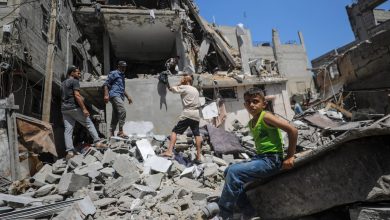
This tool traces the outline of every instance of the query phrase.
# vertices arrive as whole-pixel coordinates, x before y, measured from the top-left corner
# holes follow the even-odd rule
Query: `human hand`
[[[105,95],[104,98],[104,102],[107,104],[109,101],[109,95]]]
[[[128,97],[128,100],[129,104],[132,104],[132,100],[131,97]]]
[[[84,108],[83,113],[85,117],[89,117],[90,115],[89,111],[86,109],[85,110]]]
[[[294,164],[294,157],[292,156],[293,157],[286,158],[283,162],[282,166],[282,170],[287,170],[293,168]]]

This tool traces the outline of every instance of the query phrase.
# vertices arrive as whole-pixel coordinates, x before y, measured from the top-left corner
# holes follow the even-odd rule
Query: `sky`
[[[329,51],[344,45],[354,40],[354,36],[350,26],[346,10],[346,6],[352,4],[353,0],[234,0],[194,0],[200,9],[200,13],[207,21],[211,22],[215,19],[216,25],[224,25],[235,26],[239,23],[243,23],[245,27],[250,29],[253,41],[258,42],[272,42],[272,29],[278,29],[282,44],[291,41],[299,42],[298,31],[302,31],[309,60],[316,58]],[[390,10],[390,1],[388,1],[377,8],[385,9]]]

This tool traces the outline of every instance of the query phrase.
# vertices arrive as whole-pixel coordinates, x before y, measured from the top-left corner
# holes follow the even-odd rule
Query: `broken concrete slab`
[[[59,159],[61,160],[57,160],[52,166],[53,170],[52,171],[53,174],[61,174],[65,172],[67,165],[66,161],[63,159]]]
[[[79,154],[77,155],[76,155],[69,159],[68,164],[72,169],[76,169],[75,168],[82,165],[84,159],[83,155]]]
[[[34,180],[33,185],[40,187],[46,184],[45,182],[46,180],[47,175],[51,174],[53,169],[51,165],[47,164],[46,164],[31,178]]]
[[[164,174],[160,173],[156,173],[158,174],[151,175],[145,178],[145,185],[150,187],[155,190],[158,190],[160,187],[162,179],[164,176]]]
[[[100,171],[104,176],[109,177],[113,177],[115,172],[115,169],[114,169],[110,167],[107,167],[100,170]]]
[[[130,189],[132,185],[133,184],[139,180],[140,176],[138,173],[139,172],[132,172],[132,176],[121,177],[117,179],[110,183],[109,183],[104,186],[104,194],[108,196],[109,197],[113,197],[121,193]]]
[[[390,219],[390,207],[356,207],[358,208],[353,208],[349,210],[351,220],[377,220]]]
[[[0,200],[4,201],[17,203],[22,204],[42,204],[43,199],[37,199],[29,197],[21,196],[22,195],[17,196],[6,194],[0,193]]]
[[[180,174],[181,179],[183,177],[185,177],[189,178],[194,179],[198,178],[201,174],[202,170],[200,169],[195,165],[192,166],[187,168]]]
[[[97,159],[97,158],[89,154],[87,155],[86,155],[82,161],[82,163],[87,165],[92,163],[98,160]]]
[[[155,196],[157,193],[154,189],[148,186],[145,186],[137,184],[133,184],[133,185],[129,191],[129,194],[133,196],[134,198],[138,198],[142,199],[145,195],[150,195]]]
[[[118,174],[124,177],[125,176],[131,176],[133,172],[139,172],[136,170],[138,170],[135,164],[130,161],[128,156],[122,155],[120,155],[114,162],[113,166],[112,166]]]
[[[103,165],[107,164],[111,164],[119,155],[111,150],[112,149],[107,149],[104,153],[103,157],[102,162]]]
[[[152,157],[147,158],[144,164],[144,166],[148,166],[154,171],[158,172],[167,173],[172,164],[173,163],[169,160],[161,157],[156,156],[152,156]]]
[[[42,199],[44,201],[48,201],[57,202],[62,201],[64,200],[64,196],[57,194],[52,194],[54,195],[49,195],[41,197],[39,198]]]
[[[46,182],[51,183],[56,183],[60,180],[61,176],[60,175],[52,174],[54,173],[49,173],[46,177]]]
[[[178,179],[175,183],[180,186],[185,187],[197,188],[203,185],[199,182],[188,178],[187,177],[183,177],[183,178]]]
[[[85,198],[77,202],[79,209],[82,213],[84,216],[93,215],[96,213],[96,206],[95,208],[94,204],[89,196],[86,196]]]
[[[41,187],[37,190],[35,191],[34,196],[35,197],[40,197],[45,196],[56,190],[56,185],[54,184],[49,184],[45,185]]]
[[[58,193],[62,195],[73,194],[71,193],[75,192],[81,188],[84,187],[88,186],[89,182],[89,178],[87,177],[71,173],[67,173],[63,175],[62,176],[58,185]]]
[[[104,198],[93,202],[94,205],[98,208],[104,207],[108,205],[116,202],[118,200],[114,198]]]
[[[150,143],[147,139],[142,139],[138,141],[136,141],[136,145],[138,150],[140,153],[143,160],[144,161],[149,157],[154,156],[156,155],[153,149],[151,144]]]
[[[212,159],[212,161],[220,166],[227,166],[228,164],[226,161],[220,158],[213,156]]]
[[[92,162],[86,165],[80,166],[75,169],[74,168],[74,173],[82,176],[86,176],[89,172],[96,171],[97,171],[103,168],[103,166],[101,162],[97,161],[93,162]],[[91,157],[93,157],[92,155]]]
[[[219,173],[218,168],[220,168],[216,165],[211,165],[213,166],[207,166],[204,170],[204,177],[211,177],[217,175]]]

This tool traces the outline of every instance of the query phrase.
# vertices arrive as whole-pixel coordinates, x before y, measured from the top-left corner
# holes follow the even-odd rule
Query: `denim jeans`
[[[226,219],[233,216],[233,211],[236,204],[240,208],[242,212],[251,212],[255,215],[253,208],[250,203],[247,197],[244,187],[245,183],[251,182],[263,178],[265,178],[274,174],[281,168],[282,160],[281,156],[277,154],[262,154],[254,157],[251,161],[234,164],[228,167],[225,171],[225,183],[220,199],[218,203],[221,211],[220,216]]]
[[[98,142],[100,139],[98,135],[97,131],[90,117],[85,117],[81,109],[77,108],[78,109],[66,110],[62,111],[63,119],[64,121],[65,131],[64,133],[66,150],[67,152],[72,151],[74,151],[73,141],[72,134],[73,136],[73,131],[75,124],[76,121],[80,123],[83,126],[87,128],[94,141],[94,143]]]
[[[111,103],[113,108],[112,111],[112,116],[111,120],[110,131],[113,133],[115,131],[118,124],[119,121],[119,129],[120,131],[123,127],[125,123],[126,117],[126,110],[124,106],[124,100],[122,100],[122,98],[118,96],[117,96],[110,98],[110,100]]]

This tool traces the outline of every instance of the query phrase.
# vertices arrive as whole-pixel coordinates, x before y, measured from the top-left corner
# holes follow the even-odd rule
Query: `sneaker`
[[[67,161],[75,156],[73,152],[68,152],[65,158],[66,162]]]

